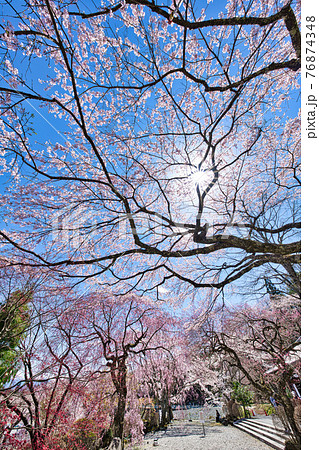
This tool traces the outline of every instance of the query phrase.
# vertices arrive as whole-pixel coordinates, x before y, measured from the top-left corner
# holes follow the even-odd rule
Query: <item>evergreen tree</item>
[[[247,389],[247,387],[246,387],[237,381],[236,381],[234,382],[233,383],[233,387],[232,398],[237,401],[241,404],[244,410],[244,416],[247,417],[248,415],[246,408],[247,407],[252,405],[254,396],[252,392]]]
[[[17,290],[11,294],[5,303],[0,306],[0,388],[14,377],[18,369],[18,346],[26,331],[30,320],[28,304],[31,298],[32,294],[30,290],[21,291]]]

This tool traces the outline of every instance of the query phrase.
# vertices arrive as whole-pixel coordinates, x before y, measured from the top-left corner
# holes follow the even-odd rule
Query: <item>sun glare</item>
[[[191,179],[194,184],[201,187],[203,184],[207,183],[209,176],[207,172],[200,170],[196,170],[198,171],[194,171],[190,176]]]

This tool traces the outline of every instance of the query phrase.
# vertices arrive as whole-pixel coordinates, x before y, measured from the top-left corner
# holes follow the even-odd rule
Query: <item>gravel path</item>
[[[143,450],[148,450],[156,448],[153,444],[155,438],[158,438],[158,450],[166,449],[167,450],[269,450],[271,447],[247,434],[239,430],[232,426],[225,426],[218,424],[209,425],[205,424],[205,437],[203,433],[203,425],[198,421],[188,422],[190,421],[180,421],[174,420],[172,424],[168,427],[167,431],[159,431],[154,433],[150,433],[145,436],[144,442],[140,449]]]

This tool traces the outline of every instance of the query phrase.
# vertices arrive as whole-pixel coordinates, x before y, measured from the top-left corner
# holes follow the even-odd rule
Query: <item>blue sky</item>
[[[65,138],[63,133],[68,130],[68,126],[64,121],[47,114],[44,109],[40,109],[36,102],[27,102],[25,105],[28,111],[34,115],[32,120],[35,133],[32,137],[33,144],[38,146],[37,141],[44,142],[45,140],[49,140],[53,143],[58,142],[63,143]],[[40,88],[40,92],[43,92],[43,86],[38,84],[37,79],[45,77],[47,70],[47,65],[44,60],[38,59],[35,65],[31,66],[31,69],[27,71],[29,79],[33,82],[36,89]],[[300,95],[299,91],[295,91],[291,97],[286,100],[287,104],[286,110],[288,117],[294,117],[296,114],[300,105]],[[209,7],[213,14],[217,16],[217,12],[225,7],[226,2],[222,1],[214,1]],[[28,60],[23,60],[19,63],[22,71],[27,68]],[[4,181],[8,181],[8,176],[4,176]],[[128,31],[129,37],[133,37],[132,33]],[[268,119],[267,114],[265,114],[264,119]],[[282,120],[279,116],[277,120]]]

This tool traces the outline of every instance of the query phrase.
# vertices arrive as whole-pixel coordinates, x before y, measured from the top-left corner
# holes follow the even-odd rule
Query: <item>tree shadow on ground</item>
[[[166,431],[158,432],[156,434],[157,436],[161,435],[161,437],[178,437],[195,436],[204,437],[204,430],[205,428],[205,436],[218,433],[221,433],[222,431],[220,426],[206,426],[203,430],[203,425],[198,423],[185,422],[183,423],[172,423]]]

